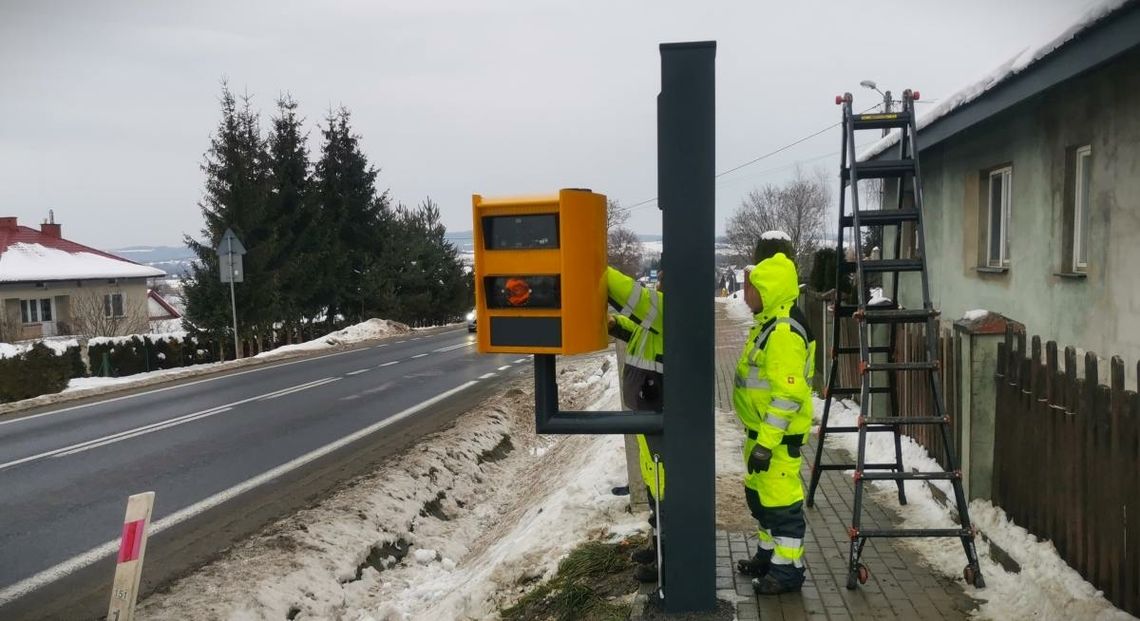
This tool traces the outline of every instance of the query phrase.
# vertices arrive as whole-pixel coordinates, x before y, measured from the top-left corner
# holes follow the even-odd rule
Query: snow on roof
[[[148,315],[150,319],[178,319],[182,316],[177,309],[159,294],[153,290],[148,290],[147,294],[148,310]]]
[[[766,240],[780,240],[791,241],[790,236],[786,232],[779,230],[770,230],[761,234],[761,239]]]
[[[0,256],[0,283],[35,281],[157,277],[166,274],[161,270],[141,265],[101,253],[91,252],[70,252],[34,243],[15,243],[8,246]]]
[[[0,283],[68,280],[159,277],[165,275],[164,271],[127,260],[71,241],[39,230],[17,225],[14,218],[0,218]]]
[[[1120,8],[1131,0],[1095,0],[1079,19],[1045,42],[1028,46],[977,80],[961,88],[921,114],[916,120],[916,128],[920,131],[935,121],[972,102],[994,87],[1023,71],[1061,47],[1082,32]],[[892,130],[888,135],[872,144],[859,154],[857,159],[861,161],[875,157],[898,142],[900,130]]]

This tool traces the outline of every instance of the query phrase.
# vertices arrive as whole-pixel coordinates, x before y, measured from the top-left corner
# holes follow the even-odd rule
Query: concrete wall
[[[1106,356],[1122,355],[1130,365],[1140,359],[1140,51],[1134,51],[1108,65],[1062,85],[922,153],[926,238],[934,303],[950,321],[972,308],[986,308],[1026,324],[1027,332]],[[978,272],[980,247],[985,237],[984,172],[1005,164],[1012,165],[1012,201],[1009,237],[1011,259],[1008,271],[994,274]],[[1089,263],[1084,279],[1058,275],[1071,270],[1069,230],[1072,210],[1070,164],[1072,148],[1087,144],[1092,146],[1091,213]],[[921,298],[916,275],[906,275],[899,298],[908,307],[919,307]]]
[[[83,307],[93,304],[96,310],[100,309],[104,294],[120,292],[123,296],[125,318],[103,326],[117,335],[146,332],[148,328],[147,285],[145,279],[121,279],[114,283],[106,280],[72,281],[48,281],[37,287],[35,283],[0,284],[0,307],[5,311],[7,324],[20,328],[20,339],[40,338],[41,332],[39,324],[21,325],[19,300],[52,298],[55,306],[54,322],[70,328],[67,333],[76,334],[84,331]]]

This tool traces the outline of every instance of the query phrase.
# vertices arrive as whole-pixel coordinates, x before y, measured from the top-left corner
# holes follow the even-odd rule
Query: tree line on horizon
[[[232,229],[248,251],[243,257],[244,282],[235,285],[240,338],[252,353],[303,340],[339,327],[377,317],[421,325],[454,321],[466,311],[472,300],[470,277],[465,273],[456,248],[445,239],[439,208],[428,196],[414,209],[393,201],[388,190],[377,190],[378,172],[363,153],[347,107],[329,111],[320,127],[320,153],[310,160],[308,137],[297,103],[289,94],[279,97],[267,131],[263,131],[260,112],[253,108],[249,95],[237,98],[224,82],[220,99],[221,117],[201,167],[206,179],[200,206],[204,222],[200,239],[187,234],[185,241],[196,256],[184,287],[188,327],[217,341],[232,339],[232,322],[228,284],[221,283],[216,248],[227,228]]]

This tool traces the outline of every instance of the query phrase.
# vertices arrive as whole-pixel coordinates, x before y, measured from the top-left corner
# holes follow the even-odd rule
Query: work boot
[[[656,583],[658,579],[658,567],[656,562],[649,564],[641,564],[636,567],[634,574],[635,578],[640,582],[645,583]]]
[[[630,559],[634,562],[640,564],[646,564],[655,563],[657,559],[657,552],[655,546],[650,544],[631,552]]]
[[[758,550],[756,554],[750,559],[737,561],[737,571],[742,574],[757,577],[761,577],[767,574],[770,568],[772,552],[765,550]]]
[[[797,582],[786,582],[780,580],[769,573],[759,578],[755,578],[751,581],[754,592],[758,595],[777,595],[787,593],[796,592],[800,590],[803,582],[802,579]]]

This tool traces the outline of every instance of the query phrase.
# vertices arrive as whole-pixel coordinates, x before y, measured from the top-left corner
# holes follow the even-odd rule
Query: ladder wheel
[[[963,571],[963,576],[966,582],[978,588],[984,588],[985,586],[984,580],[980,571],[978,571],[974,564],[968,564]]]
[[[855,570],[849,571],[846,587],[849,590],[853,590],[862,584],[866,584],[869,578],[869,570],[863,563],[857,563]]]

